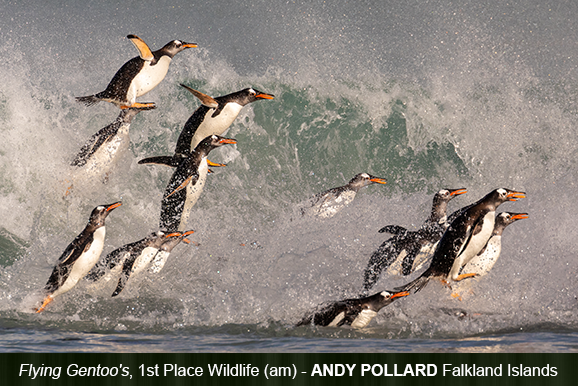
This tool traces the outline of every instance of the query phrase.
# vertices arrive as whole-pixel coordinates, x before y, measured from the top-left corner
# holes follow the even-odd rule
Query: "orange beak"
[[[506,197],[510,200],[508,201],[517,201],[518,199],[525,198],[526,196],[524,192],[519,192],[511,191],[513,192],[509,192]]]
[[[464,188],[459,189],[455,190],[450,193],[450,196],[459,195],[467,193],[467,190]]]
[[[518,213],[520,214],[513,215],[512,218],[516,220],[525,219],[529,218],[529,215],[526,213]]]
[[[399,297],[404,297],[410,295],[410,292],[406,291],[401,291],[403,292],[400,292],[392,294],[391,299]]]
[[[274,99],[274,95],[271,94],[261,93],[254,96],[259,99],[267,99],[271,100]]]
[[[195,43],[183,43],[183,47],[188,48],[196,48],[199,46]]]
[[[112,210],[116,208],[121,206],[122,204],[122,202],[118,202],[116,203],[115,203],[109,206],[108,207],[106,210],[107,212]]]
[[[226,138],[222,138],[219,142],[219,143],[226,144],[235,144],[238,142],[234,139]]]
[[[371,178],[370,181],[376,183],[382,184],[386,184],[387,182],[387,180],[383,178],[379,178],[375,177],[377,178]]]

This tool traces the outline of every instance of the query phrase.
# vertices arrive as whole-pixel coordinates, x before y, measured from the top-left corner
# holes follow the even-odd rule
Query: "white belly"
[[[486,275],[492,269],[499,257],[501,252],[501,236],[493,236],[489,241],[486,248],[482,254],[477,255],[468,262],[464,267],[462,271],[464,273],[475,273],[481,276]]]
[[[142,69],[132,81],[127,94],[127,99],[131,104],[135,102],[136,98],[141,96],[147,93],[156,87],[165,77],[168,71],[171,60],[168,56],[163,56],[154,66],[150,66],[150,62],[146,61]]]
[[[377,314],[375,311],[367,309],[361,311],[359,315],[355,318],[351,325],[354,328],[362,328],[366,327]]]
[[[228,103],[216,118],[211,117],[215,110],[216,109],[209,109],[205,116],[203,121],[197,129],[191,141],[191,152],[205,137],[212,135],[223,135],[234,121],[240,112],[243,106],[236,103]]]
[[[170,252],[166,251],[159,251],[154,258],[153,262],[152,260],[150,271],[154,273],[159,273],[163,268],[170,254]]]
[[[314,209],[315,214],[319,217],[324,218],[329,218],[333,216],[342,209],[346,206],[352,202],[356,195],[356,192],[352,190],[347,190],[339,195],[338,197],[323,201],[320,205],[317,205]]]
[[[137,274],[147,267],[152,260],[158,252],[158,248],[150,247],[146,247],[142,252],[140,256],[136,259],[133,265],[131,273],[133,274]]]
[[[453,264],[449,277],[455,281],[458,276],[460,269],[479,253],[486,244],[490,237],[493,231],[495,219],[495,211],[491,211],[485,215],[482,230],[477,234],[472,236],[468,244]]]
[[[68,291],[74,287],[80,279],[82,279],[94,266],[97,262],[103,250],[104,240],[106,231],[104,225],[95,231],[93,241],[88,251],[82,254],[73,265],[72,269],[67,279],[60,288],[55,291],[52,295],[53,298]]]
[[[202,192],[205,185],[206,179],[208,172],[208,166],[207,161],[205,156],[201,162],[199,166],[199,177],[196,184],[189,183],[186,188],[187,192],[180,223],[178,229],[179,231],[183,231],[187,228],[187,224],[190,211],[195,204],[199,198]]]

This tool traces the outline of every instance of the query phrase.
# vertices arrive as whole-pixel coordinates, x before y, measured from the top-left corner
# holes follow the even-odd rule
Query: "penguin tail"
[[[91,106],[100,102],[102,100],[94,95],[91,95],[89,96],[76,97],[77,102],[79,102],[84,104],[87,106]]]
[[[176,167],[178,166],[178,162],[176,161],[175,157],[171,156],[157,156],[155,157],[151,157],[143,159],[139,161],[138,160],[138,164],[154,164],[163,165],[171,167]]]
[[[397,287],[393,290],[401,292],[405,291],[409,291],[407,292],[414,290],[414,293],[417,293],[427,285],[431,277],[431,276],[426,273],[428,273],[427,269],[426,272],[416,279],[405,285],[401,287]]]

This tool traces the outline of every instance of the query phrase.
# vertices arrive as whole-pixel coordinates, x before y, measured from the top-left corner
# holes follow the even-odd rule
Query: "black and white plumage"
[[[331,303],[322,307],[322,308],[303,318],[296,326],[313,325],[329,327],[338,327],[348,325],[354,328],[365,328],[382,308],[390,304],[396,299],[409,295],[407,291],[399,292],[383,291],[367,297],[347,299]]]
[[[204,187],[208,170],[208,162],[207,157],[210,151],[225,144],[236,144],[236,140],[222,137],[215,135],[211,135],[204,139],[189,156],[183,159],[177,167],[170,180],[165,191],[161,204],[160,225],[160,229],[170,232],[183,231],[186,229],[190,210],[197,201],[201,194]]]
[[[461,211],[451,223],[438,244],[429,267],[416,279],[405,285],[395,289],[401,291],[420,290],[426,285],[432,277],[438,277],[445,281],[459,281],[476,275],[471,273],[460,274],[461,268],[469,262],[472,258],[478,254],[488,241],[494,229],[496,210],[498,206],[507,201],[514,201],[525,197],[525,193],[502,188],[490,192],[480,200]]]
[[[151,157],[141,160],[139,164],[147,164],[151,163],[176,167],[179,163],[191,153],[204,138],[213,135],[223,135],[228,129],[240,112],[243,107],[250,103],[264,99],[274,99],[273,95],[262,92],[252,88],[248,88],[234,93],[214,98],[193,89],[185,85],[180,85],[195,95],[203,103],[195,111],[187,121],[177,141],[174,155],[170,156],[161,156]]]
[[[120,157],[128,150],[130,142],[129,130],[132,120],[140,111],[153,109],[154,107],[135,108],[123,109],[114,122],[101,129],[90,138],[82,147],[71,163],[72,169],[72,184],[86,183],[88,180],[103,179],[105,182],[109,174],[116,165]]]
[[[160,272],[162,270],[174,248],[182,241],[189,242],[186,238],[189,235],[195,232],[191,230],[181,233],[179,237],[173,237],[164,242],[150,264],[150,271],[155,274]]]
[[[430,216],[417,231],[410,231],[400,226],[390,225],[379,229],[380,233],[387,232],[395,235],[384,242],[380,246],[371,256],[364,273],[364,291],[370,290],[375,284],[383,271],[401,265],[400,275],[408,275],[418,269],[426,263],[437,243],[449,225],[447,221],[447,206],[450,200],[459,195],[466,193],[466,189],[442,189],[434,195]]]
[[[499,258],[501,253],[501,245],[502,235],[505,228],[518,220],[525,219],[529,217],[527,213],[518,213],[502,212],[496,216],[494,229],[490,238],[482,250],[465,265],[462,268],[462,272],[473,273],[479,276],[483,276],[489,273]]]
[[[49,303],[56,297],[70,290],[91,270],[98,260],[103,249],[106,232],[105,227],[105,220],[109,213],[114,209],[122,205],[120,201],[113,204],[96,206],[91,213],[88,223],[84,229],[67,247],[59,259],[48,280],[44,289],[46,295],[42,304],[36,311],[38,313],[42,312]]]
[[[122,108],[154,106],[154,103],[136,103],[136,98],[141,96],[147,93],[156,87],[165,77],[167,73],[173,57],[178,53],[188,48],[193,48],[198,46],[194,43],[188,43],[178,40],[174,40],[168,43],[160,49],[153,52],[144,41],[135,35],[128,35],[127,37],[135,46],[139,50],[139,55],[125,63],[116,73],[104,91],[98,93],[93,95],[75,98],[79,101],[89,106],[102,101],[110,102]]]
[[[315,195],[310,201],[309,206],[302,208],[301,211],[302,215],[310,215],[322,218],[329,218],[333,216],[339,211],[352,202],[359,190],[364,187],[375,183],[382,184],[386,184],[387,180],[383,178],[376,177],[366,173],[359,173],[349,181],[346,185],[330,189],[321,193]]]

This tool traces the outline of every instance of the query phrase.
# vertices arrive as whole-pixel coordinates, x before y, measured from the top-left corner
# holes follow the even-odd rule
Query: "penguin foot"
[[[467,278],[470,278],[478,276],[478,274],[476,273],[469,273],[467,274],[462,274],[458,276],[455,280],[456,281],[460,281]]]
[[[50,302],[52,302],[53,298],[53,297],[49,295],[44,300],[43,304],[38,308],[34,309],[36,312],[37,313],[41,313]]]
[[[228,165],[225,164],[215,163],[207,159],[207,163],[209,166],[216,167],[224,167]]]
[[[454,298],[459,299],[457,300],[462,301],[462,298],[460,294],[455,292],[454,292],[450,295]]]
[[[136,102],[131,105],[121,105],[120,108],[123,109],[135,108],[140,109],[152,109],[156,108],[156,104],[153,102],[151,102],[143,103]]]

